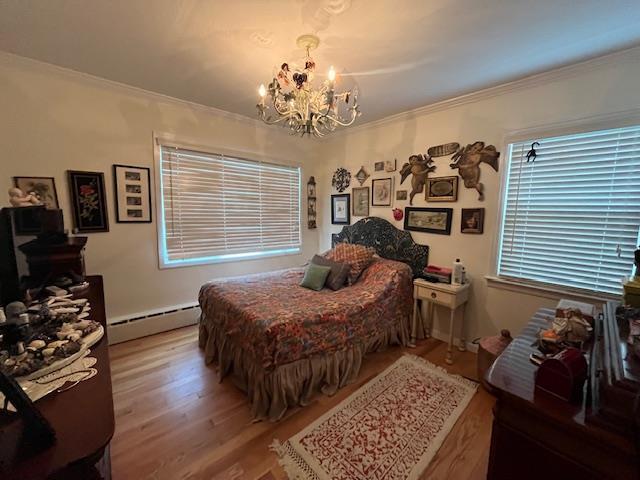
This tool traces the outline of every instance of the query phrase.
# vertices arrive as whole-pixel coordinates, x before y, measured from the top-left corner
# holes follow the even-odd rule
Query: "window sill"
[[[222,255],[203,258],[197,258],[186,260],[165,261],[161,257],[159,265],[159,269],[165,269],[196,266],[203,265],[258,260],[275,257],[298,255],[301,253],[301,248],[290,249],[274,251],[245,254],[240,254]]]
[[[502,278],[494,275],[485,275],[488,287],[500,289],[519,293],[523,293],[545,298],[556,299],[566,298],[573,299],[578,299],[594,303],[604,303],[611,300],[620,300],[622,296],[616,295],[585,291],[573,290],[560,286],[538,284],[528,283],[528,282]]]

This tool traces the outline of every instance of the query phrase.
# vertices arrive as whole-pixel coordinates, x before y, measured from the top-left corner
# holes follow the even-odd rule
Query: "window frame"
[[[484,276],[490,286],[512,291],[522,291],[549,298],[569,297],[592,300],[600,302],[611,300],[619,300],[623,294],[618,295],[528,279],[516,279],[512,277],[499,275],[499,268],[501,257],[501,243],[507,204],[507,188],[511,165],[512,144],[521,142],[534,138],[542,138],[555,137],[604,130],[636,126],[640,124],[640,110],[636,109],[628,111],[601,115],[569,121],[507,132],[503,137],[502,144],[502,151],[507,153],[502,160],[505,167],[501,168],[500,190],[496,215],[496,223],[497,229],[493,239],[492,254],[493,262],[491,274]]]
[[[276,160],[259,152],[248,150],[242,150],[208,144],[167,133],[161,133],[153,132],[154,178],[155,204],[157,223],[157,247],[158,265],[159,269],[167,269],[234,262],[256,260],[268,258],[301,255],[303,248],[303,230],[302,217],[303,187],[302,183],[303,169],[301,163],[284,160]],[[164,203],[162,193],[162,169],[161,146],[169,146],[197,151],[210,154],[219,154],[251,161],[268,163],[281,166],[297,168],[299,172],[299,201],[300,242],[299,247],[274,251],[216,255],[184,260],[172,261],[167,258],[165,234]]]

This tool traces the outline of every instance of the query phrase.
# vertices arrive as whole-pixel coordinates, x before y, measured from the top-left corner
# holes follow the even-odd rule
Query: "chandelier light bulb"
[[[260,96],[260,97],[264,98],[266,95],[266,89],[263,83],[259,87],[258,92]]]
[[[333,66],[331,66],[328,73],[328,78],[330,82],[334,82],[336,77],[336,72]]]

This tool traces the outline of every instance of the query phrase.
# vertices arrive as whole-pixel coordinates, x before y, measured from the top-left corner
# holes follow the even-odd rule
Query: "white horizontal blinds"
[[[639,242],[640,210],[640,126],[558,137],[528,140],[510,145],[510,166],[507,181],[506,200],[501,238],[499,275],[607,293],[617,294],[621,292],[621,279],[632,273],[633,253]],[[533,141],[538,141],[536,161],[527,162],[526,155]]]
[[[167,262],[177,262],[223,256],[268,253],[300,248],[300,173],[299,168],[271,164],[165,146],[161,146],[162,189],[165,229],[165,253]]]

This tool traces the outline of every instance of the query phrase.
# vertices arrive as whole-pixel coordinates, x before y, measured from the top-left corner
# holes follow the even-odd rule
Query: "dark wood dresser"
[[[67,480],[78,479],[87,480],[111,478],[109,452],[109,444],[114,433],[114,414],[107,334],[91,348],[91,355],[97,359],[98,374],[65,392],[52,394],[34,403],[56,432],[56,444],[39,452],[33,452],[21,447],[18,440],[22,431],[22,421],[15,416],[0,412],[0,479],[63,479]],[[106,323],[102,276],[89,276],[90,290],[78,296],[89,299],[92,309],[90,318],[103,324],[106,331]]]
[[[554,310],[541,309],[531,320],[520,336],[516,337],[494,364],[487,374],[487,381],[495,390],[497,401],[495,406],[488,474],[488,479],[601,479],[608,478],[631,479],[640,478],[640,465],[636,417],[639,384],[633,382],[638,372],[630,371],[637,366],[628,357],[623,336],[617,328],[615,317],[610,310],[603,320],[597,320],[594,342],[588,353],[591,377],[586,383],[582,400],[574,405],[534,388],[537,367],[529,361],[529,355],[537,349],[533,346],[540,328],[548,328],[549,319],[554,317]]]

